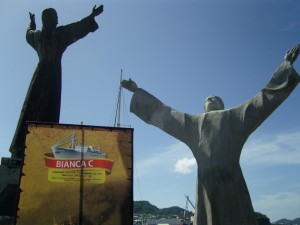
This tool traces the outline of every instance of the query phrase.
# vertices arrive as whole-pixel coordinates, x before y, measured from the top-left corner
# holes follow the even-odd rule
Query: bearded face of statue
[[[217,96],[210,96],[205,99],[205,101],[204,108],[205,112],[215,111],[216,110],[223,110],[224,108],[224,104],[221,98]]]

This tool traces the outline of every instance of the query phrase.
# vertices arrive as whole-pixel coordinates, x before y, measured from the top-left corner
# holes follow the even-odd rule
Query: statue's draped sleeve
[[[240,133],[246,139],[290,94],[300,81],[299,76],[290,63],[285,60],[274,73],[271,79],[265,87],[255,96],[237,107],[223,111],[230,112],[225,115],[230,115],[230,120],[235,131]],[[191,115],[177,111],[163,103],[155,97],[139,87],[134,93],[131,102],[130,110],[147,123],[156,126],[174,137],[186,143],[197,132],[197,124],[202,124],[199,120],[203,114],[195,115]],[[223,115],[221,110],[220,113]]]
[[[36,25],[35,21],[31,21],[28,28],[27,27],[26,35],[26,39],[29,44],[35,49],[36,49],[37,38],[37,34],[41,32],[36,30]]]
[[[237,107],[232,109],[237,116],[240,121],[239,125],[243,132],[248,135],[252,133],[257,127],[261,125],[264,120],[287,98],[297,85],[300,80],[299,76],[289,61],[284,61],[278,68],[274,73],[272,77],[268,83],[256,96]]]
[[[189,136],[192,131],[193,130],[188,128],[191,126],[192,120],[192,116],[188,114],[180,112],[166,105],[159,100],[155,97],[143,89],[139,88],[133,94],[130,107],[130,111],[137,115],[141,119],[145,122],[149,124],[153,125],[159,128],[174,137],[180,140],[185,143]]]
[[[94,17],[90,16],[87,17],[77,22],[62,26],[57,28],[60,29],[62,33],[63,40],[62,40],[66,46],[67,46],[86,36],[89,32],[93,32],[97,30],[98,29],[98,25],[95,20]]]
[[[61,43],[62,50],[63,49],[80,39],[86,36],[89,32],[93,32],[97,30],[99,27],[97,23],[94,18],[95,17],[89,16],[81,20],[67,25],[57,27],[56,32],[57,36],[60,40],[56,40]],[[37,50],[37,46],[39,37],[41,31],[37,30],[36,29],[35,23],[31,22],[27,30],[26,35],[26,39],[29,44],[36,50]]]

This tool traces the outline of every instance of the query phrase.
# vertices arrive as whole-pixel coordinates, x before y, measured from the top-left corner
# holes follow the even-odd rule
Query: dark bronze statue
[[[26,133],[26,121],[50,122],[55,123],[59,122],[61,99],[61,63],[62,55],[69,45],[86,36],[90,32],[94,32],[99,28],[94,18],[103,12],[103,5],[100,6],[93,8],[91,14],[85,18],[77,22],[62,26],[57,27],[58,21],[58,17],[55,9],[51,8],[45,9],[42,13],[42,21],[43,25],[42,30],[36,30],[35,15],[30,12],[30,24],[26,34],[26,41],[34,48],[37,53],[39,58],[39,62],[33,75],[22,109],[15,133],[10,148],[13,158],[22,158],[24,151],[24,145]]]

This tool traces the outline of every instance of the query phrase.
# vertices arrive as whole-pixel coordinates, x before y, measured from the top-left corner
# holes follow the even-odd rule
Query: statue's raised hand
[[[300,52],[300,44],[296,44],[298,45],[295,45],[292,49],[287,52],[285,56],[285,60],[291,62],[289,63],[294,63],[298,56]]]
[[[30,20],[33,22],[35,22],[35,14],[34,14],[30,12],[29,11]]]
[[[137,84],[132,80],[130,79],[128,80],[124,80],[121,82],[121,86],[126,89],[132,92],[135,92],[138,88]]]
[[[93,8],[91,15],[94,17],[95,17],[101,14],[104,10],[104,9],[103,5],[100,5],[97,9],[96,4]]]

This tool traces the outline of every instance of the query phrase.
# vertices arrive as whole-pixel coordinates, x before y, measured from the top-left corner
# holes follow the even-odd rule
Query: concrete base
[[[10,224],[14,224],[14,221],[17,214],[19,196],[20,192],[19,185],[21,170],[22,160],[20,159],[6,158],[2,158],[0,168],[0,225],[4,224],[6,225]]]

